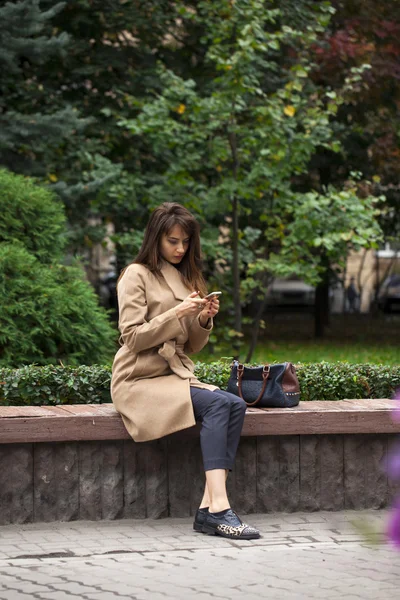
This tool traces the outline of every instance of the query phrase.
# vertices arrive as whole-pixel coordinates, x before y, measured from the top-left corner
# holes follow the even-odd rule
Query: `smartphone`
[[[222,292],[220,291],[216,291],[212,292],[203,298],[205,299],[209,299],[215,296],[218,296],[222,294]]]

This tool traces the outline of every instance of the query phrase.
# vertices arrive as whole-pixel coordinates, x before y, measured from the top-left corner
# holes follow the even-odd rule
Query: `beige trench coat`
[[[193,374],[194,364],[186,354],[200,351],[207,343],[212,326],[212,319],[208,329],[201,327],[198,315],[178,319],[174,308],[192,292],[184,283],[178,270],[167,261],[163,261],[162,272],[163,278],[159,279],[141,264],[130,264],[118,284],[120,347],[113,362],[111,386],[112,400],[117,411],[121,414],[126,428],[135,441],[146,441],[159,438],[194,425],[195,420],[190,393],[190,385],[212,390],[219,388],[198,381]]]

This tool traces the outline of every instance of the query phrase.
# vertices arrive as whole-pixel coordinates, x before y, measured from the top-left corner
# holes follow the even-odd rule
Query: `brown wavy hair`
[[[161,277],[162,256],[160,250],[161,238],[163,234],[168,234],[175,225],[180,225],[190,239],[188,248],[181,262],[177,267],[181,274],[187,287],[195,291],[199,291],[204,296],[207,292],[206,284],[202,274],[202,266],[200,236],[200,227],[194,216],[183,206],[177,203],[165,202],[156,208],[150,217],[146,228],[143,241],[138,254],[131,264],[140,264],[145,266],[156,276]],[[119,281],[127,267],[124,268],[117,281]]]

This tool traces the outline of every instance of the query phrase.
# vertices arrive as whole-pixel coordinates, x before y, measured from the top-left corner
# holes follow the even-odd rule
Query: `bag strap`
[[[239,397],[246,402],[247,406],[255,406],[261,399],[265,391],[267,382],[270,372],[270,365],[264,365],[262,374],[263,382],[262,388],[258,397],[254,402],[247,402],[244,398],[242,392],[242,380],[244,372],[244,365],[239,363],[237,367],[237,373],[238,385]]]

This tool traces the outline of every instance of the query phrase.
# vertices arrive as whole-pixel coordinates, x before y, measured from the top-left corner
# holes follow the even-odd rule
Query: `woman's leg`
[[[209,507],[211,511],[218,512],[229,506],[226,490],[226,475],[233,466],[242,428],[246,408],[246,404],[239,397],[221,390],[211,391],[198,388],[191,388],[191,393],[196,420],[203,422],[201,433],[201,444],[203,456],[204,468],[206,472],[206,488],[200,505],[201,509]],[[221,473],[222,467],[226,472]]]
[[[210,505],[210,497],[208,489],[207,480],[206,480],[204,492],[199,508],[202,509],[208,509]],[[228,468],[225,471],[225,478],[227,479],[229,472]]]
[[[256,539],[261,536],[257,530],[242,522],[238,516],[230,507],[226,489],[226,478],[228,470],[232,468],[239,440],[246,407],[245,403],[233,395],[219,390],[214,392],[192,387],[191,394],[196,420],[203,422],[200,435],[204,466],[206,477],[206,487],[201,506],[197,512],[193,526],[196,531],[234,539]]]
[[[222,511],[231,507],[227,496],[226,485],[226,471],[222,469],[213,469],[205,472],[208,491],[209,489],[209,512],[213,513]]]
[[[191,393],[195,416],[196,420],[203,422],[200,437],[204,468],[206,475],[206,488],[200,508],[208,507],[212,511],[218,512],[229,507],[229,503],[226,491],[226,472],[231,466],[227,454],[227,445],[229,425],[231,412],[230,401],[217,391],[213,391],[197,388],[191,388]]]
[[[201,501],[199,508],[202,509],[207,508],[208,510],[210,503],[210,499],[208,490],[207,481],[206,482],[202,500]]]
[[[195,418],[202,423],[200,435],[200,440],[203,459],[204,470],[223,469],[227,469],[231,468],[227,454],[227,442],[231,408],[229,399],[222,394],[205,389],[190,387]]]
[[[231,411],[228,429],[227,442],[227,457],[230,464],[233,465],[235,460],[237,449],[239,443],[247,406],[244,400],[243,400],[238,396],[220,389],[219,393],[223,394],[230,402]]]

